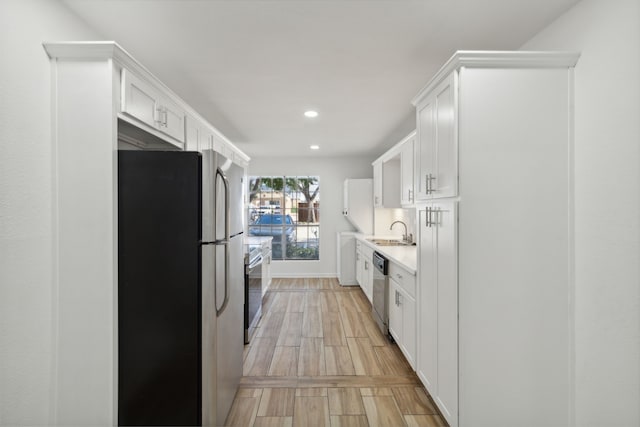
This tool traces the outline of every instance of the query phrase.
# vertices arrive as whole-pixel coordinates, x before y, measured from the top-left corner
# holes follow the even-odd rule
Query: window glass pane
[[[320,204],[319,177],[315,176],[254,176],[249,178],[249,199],[248,214],[249,234],[256,236],[272,236],[273,260],[319,260]]]

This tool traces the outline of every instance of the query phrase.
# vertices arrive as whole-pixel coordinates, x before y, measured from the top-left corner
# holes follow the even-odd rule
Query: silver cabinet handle
[[[412,194],[413,192],[410,188],[408,191],[408,199],[409,201],[413,201],[413,194]]]
[[[156,117],[155,121],[158,125],[159,126],[163,126],[163,110],[162,106],[160,106],[156,108],[157,119]]]
[[[437,178],[430,173],[426,175],[426,194],[430,194],[435,192],[436,191],[433,187],[432,181],[437,180],[435,179]]]
[[[368,261],[365,261],[365,270],[366,270],[370,269],[368,267]]]
[[[377,205],[379,202],[379,197],[377,196],[375,196],[375,204]]]
[[[425,213],[426,213],[425,218],[426,216],[425,226],[428,227],[438,226],[440,223],[439,214],[442,210],[439,208],[426,208]]]
[[[404,277],[402,275],[397,273],[396,276],[397,278],[401,279]]]
[[[156,110],[158,117],[155,121],[159,126],[163,127],[167,127],[168,117],[167,109],[165,107],[159,106],[161,107],[156,108]]]

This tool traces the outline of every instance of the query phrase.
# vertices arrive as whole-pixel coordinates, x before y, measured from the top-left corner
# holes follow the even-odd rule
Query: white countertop
[[[415,275],[417,271],[417,246],[379,246],[367,240],[368,239],[381,238],[385,239],[388,237],[371,236],[358,234],[360,235],[356,235],[356,239],[367,245],[383,255],[393,262],[400,265],[411,273]]]

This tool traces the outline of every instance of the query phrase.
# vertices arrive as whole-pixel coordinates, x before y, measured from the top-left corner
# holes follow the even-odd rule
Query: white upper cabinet
[[[213,148],[212,139],[213,139],[212,134],[207,125],[191,115],[187,115],[186,122],[186,141],[185,150],[202,152],[204,150],[208,150]]]
[[[457,112],[455,97],[457,78],[457,73],[453,72],[427,97],[417,105],[418,140],[416,169],[416,179],[417,199],[423,200],[446,197],[452,197],[457,195],[458,168],[457,161],[457,134],[456,130]]]
[[[414,190],[414,158],[415,138],[416,132],[412,131],[411,133],[395,145],[372,163],[373,167],[374,183],[374,207],[381,208],[397,208],[414,206],[415,201]]]
[[[400,202],[403,207],[413,205],[415,201],[414,192],[414,157],[415,133],[411,138],[405,141],[401,147],[400,156],[400,177],[401,185]]]
[[[429,196],[429,172],[433,169],[432,162],[434,157],[435,141],[435,131],[434,96],[430,95],[417,106],[417,137],[415,151],[416,155],[415,162],[415,181],[414,188],[417,200],[426,200]]]
[[[234,147],[226,139],[222,137],[216,129],[195,115],[187,114],[185,121],[186,139],[185,150],[194,151],[213,150],[221,154],[242,167],[247,168],[249,158]]]
[[[167,94],[150,83],[140,78],[128,70],[122,68],[122,85],[121,108],[122,113],[172,138],[179,143],[185,143],[185,110]]]
[[[379,208],[383,207],[383,165],[381,161],[373,162],[373,200],[375,208]]]

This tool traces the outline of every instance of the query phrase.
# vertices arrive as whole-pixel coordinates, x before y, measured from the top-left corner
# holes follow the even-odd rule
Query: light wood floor
[[[435,405],[395,344],[391,344],[379,331],[370,313],[371,307],[366,297],[358,287],[341,287],[335,279],[274,279],[271,288],[265,296],[262,319],[250,344],[244,347],[244,376],[227,421],[228,426],[439,426],[446,426]]]

